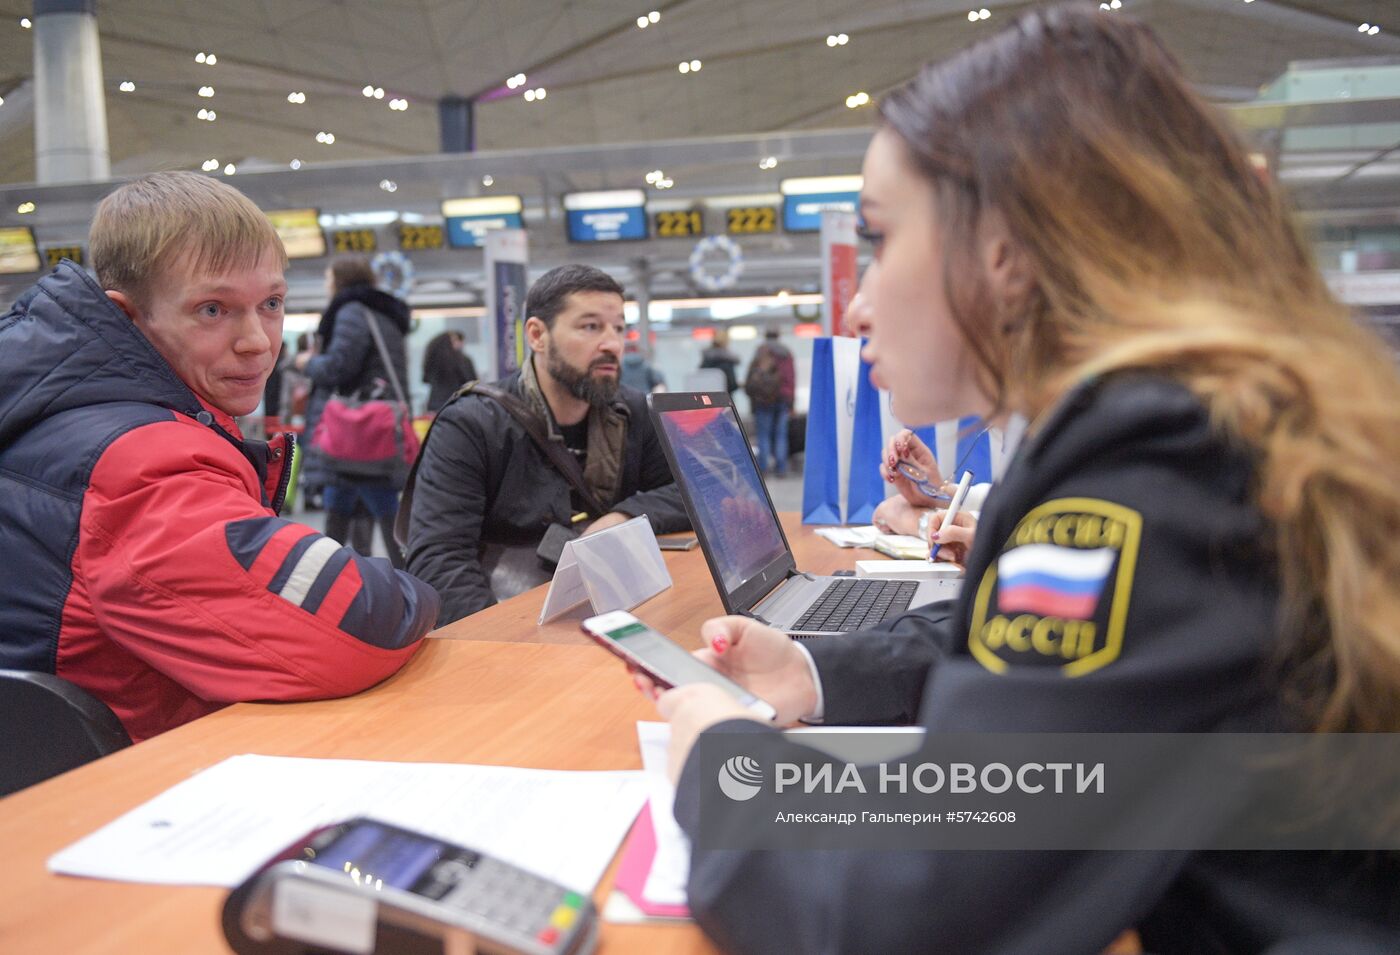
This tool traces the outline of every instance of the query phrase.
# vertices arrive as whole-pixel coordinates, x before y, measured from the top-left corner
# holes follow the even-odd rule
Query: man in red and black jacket
[[[290,434],[261,443],[243,439],[233,417],[254,411],[281,347],[286,257],[275,230],[255,205],[226,184],[191,173],[165,173],[127,184],[102,201],[88,242],[98,281],[66,261],[27,292],[0,321],[0,651],[0,667],[57,673],[91,692],[114,710],[134,740],[146,738],[236,701],[317,699],[353,694],[386,678],[406,663],[437,616],[439,597],[427,584],[277,515],[286,491],[293,447]]]

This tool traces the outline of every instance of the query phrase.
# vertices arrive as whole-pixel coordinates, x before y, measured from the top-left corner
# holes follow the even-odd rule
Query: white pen
[[[971,483],[972,472],[965,470],[960,480],[955,493],[941,523],[940,528],[950,526],[960,510]],[[935,561],[941,547],[941,542],[933,546],[928,557],[929,562]]]

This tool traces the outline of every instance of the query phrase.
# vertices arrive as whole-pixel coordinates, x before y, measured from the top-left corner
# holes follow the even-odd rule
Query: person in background
[[[527,358],[519,370],[496,384],[516,411],[487,394],[472,390],[450,401],[437,416],[421,453],[409,514],[408,565],[438,590],[444,600],[439,623],[448,624],[549,579],[553,568],[543,568],[536,552],[551,525],[591,534],[644,515],[658,534],[690,529],[690,523],[641,394],[619,384],[624,325],[622,288],[610,275],[587,265],[571,264],[550,270],[534,282],[526,297]],[[576,460],[584,494],[532,438],[526,425]]]
[[[401,385],[406,382],[406,338],[411,323],[408,303],[376,288],[374,271],[365,257],[349,255],[335,258],[327,270],[326,279],[331,301],[318,326],[321,354],[298,354],[295,365],[316,385],[313,401],[319,411],[333,394],[396,400],[389,373],[368,324],[374,322],[381,335]],[[405,474],[385,479],[361,478],[338,471],[330,462],[322,461],[320,467],[325,476],[323,503],[327,513],[326,534],[339,542],[350,542],[357,506],[362,506],[378,526],[393,566],[403,568],[405,562],[392,533]],[[307,431],[314,436],[310,411]]]
[[[282,344],[285,250],[270,221],[248,198],[220,180],[189,172],[167,172],[120,184],[96,208],[88,246],[96,277],[65,261],[20,297],[0,322],[0,549],[0,667],[58,674],[107,703],[137,742],[238,701],[323,699],[354,694],[386,678],[408,661],[437,615],[438,597],[428,586],[380,560],[365,559],[311,529],[278,516],[291,470],[293,436],[280,433],[267,442],[244,439],[235,419],[255,409]]]
[[[1268,732],[1397,734],[1400,723],[1400,375],[1385,344],[1333,297],[1275,187],[1257,174],[1239,135],[1188,81],[1154,33],[1126,15],[1070,4],[1037,7],[888,96],[863,166],[863,231],[879,258],[864,353],[898,420],[922,424],[975,414],[994,422],[1018,411],[1031,423],[1007,472],[984,506],[958,602],[913,610],[884,629],[798,642],[752,619],[726,616],[703,625],[701,657],[776,707],[779,722],[918,723],[938,758],[937,740],[955,733],[1075,734]],[[1394,851],[829,851],[820,853],[707,848],[699,843],[702,802],[726,799],[693,747],[700,733],[777,734],[717,686],[697,683],[661,693],[657,708],[669,722],[676,819],[693,840],[688,891],[691,914],[722,949],[748,952],[939,951],[1032,955],[1099,952],[1128,927],[1154,955],[1400,952],[1400,859]],[[1380,766],[1317,774],[1318,795],[1332,803],[1360,793],[1389,827],[1372,845],[1393,845],[1396,791],[1375,785]],[[1150,799],[1103,810],[1118,831],[1140,831],[1159,822]],[[822,759],[795,740],[774,739],[775,759],[799,764]],[[1218,834],[1230,807],[1202,802],[1204,835]]]
[[[460,331],[448,330],[434,337],[425,348],[423,357],[422,380],[430,386],[426,409],[430,413],[436,413],[462,385],[477,378],[477,373],[471,358],[463,352],[464,338]]]
[[[725,389],[732,396],[739,386],[737,371],[740,360],[729,348],[729,334],[726,328],[717,328],[710,345],[703,350],[699,368],[704,369],[716,369],[723,372],[725,379]]]
[[[759,467],[763,474],[771,473],[780,478],[786,476],[788,463],[788,426],[795,394],[795,363],[791,352],[779,340],[778,330],[769,328],[765,334],[765,340],[756,351],[745,380],[745,389],[752,407],[757,435]]]
[[[296,369],[296,357],[310,350],[310,336],[306,333],[301,333],[296,338],[294,351],[285,354],[278,364],[282,369],[279,405],[281,418],[284,423],[290,424],[300,419],[304,422],[307,401],[311,388],[311,384],[304,374]]]
[[[664,377],[649,363],[641,352],[640,343],[629,340],[625,345],[621,369],[621,384],[640,392],[645,393],[664,391],[666,387]]]

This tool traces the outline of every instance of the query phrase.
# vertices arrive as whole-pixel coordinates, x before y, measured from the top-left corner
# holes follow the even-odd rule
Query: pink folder
[[[662,918],[690,918],[688,907],[681,905],[652,903],[645,899],[643,891],[656,854],[656,840],[649,801],[642,809],[626,841],[614,885],[615,889],[622,892],[647,916]]]

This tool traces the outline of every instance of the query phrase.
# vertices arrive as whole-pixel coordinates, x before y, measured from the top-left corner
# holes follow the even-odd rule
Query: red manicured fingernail
[[[728,640],[722,637],[715,637],[712,642],[712,647],[716,653],[724,653],[728,648]]]
[[[930,540],[935,542],[940,539],[940,535],[936,532],[930,535]]]

